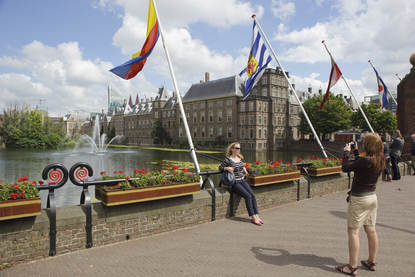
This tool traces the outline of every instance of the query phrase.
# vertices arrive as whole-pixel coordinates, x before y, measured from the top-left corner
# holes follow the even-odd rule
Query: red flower
[[[16,181],[20,182],[28,180],[28,177],[25,176],[20,178]]]
[[[172,168],[173,170],[177,170],[179,168],[175,165],[173,165]]]
[[[189,171],[185,168],[183,168],[184,173],[185,172],[187,172]]]
[[[106,171],[102,171],[101,170],[100,175],[105,175],[106,173]]]
[[[118,184],[116,184],[117,187],[121,187],[120,186],[119,182]]]
[[[250,167],[246,167],[246,168],[248,171],[252,169]]]
[[[163,183],[166,184],[167,182],[167,180],[163,180]]]
[[[247,161],[246,166],[249,166],[251,164],[248,162]]]
[[[41,180],[40,179],[39,184],[44,184],[44,181]]]
[[[125,173],[125,171],[119,171],[120,175],[121,174]]]
[[[137,169],[135,169],[134,172],[136,174],[138,174],[139,170]]]
[[[274,163],[275,166],[280,166],[280,163],[276,161]]]
[[[343,159],[342,158],[339,159],[342,163]]]
[[[255,162],[255,165],[259,165],[261,162],[262,161],[258,160]]]
[[[167,168],[170,168],[170,165],[167,165]]]
[[[38,182],[34,181],[33,180],[32,184],[36,184]]]
[[[130,180],[130,177],[128,176],[125,177],[126,180]]]
[[[179,174],[175,171],[171,174],[175,175]]]
[[[141,174],[145,173],[145,168],[143,168],[139,171]]]
[[[18,189],[21,187],[17,185],[16,184],[15,188]]]

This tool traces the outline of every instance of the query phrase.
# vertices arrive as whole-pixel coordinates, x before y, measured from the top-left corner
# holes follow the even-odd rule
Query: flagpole
[[[302,104],[296,93],[296,91],[289,80],[287,75],[286,75],[285,71],[279,61],[276,54],[273,49],[270,43],[269,42],[267,37],[263,31],[261,26],[257,20],[256,21],[256,17],[255,13],[252,17],[257,25],[262,36],[263,36],[266,43],[268,47],[271,51],[276,61],[281,69],[283,74],[287,81],[290,88],[293,92],[296,99],[297,100],[304,115],[308,124],[312,131],[322,151],[325,158],[329,158],[328,157],[320,140],[314,129],[314,128]]]
[[[163,43],[163,47],[167,58],[170,72],[177,98],[179,105],[180,110],[187,137],[190,148],[190,154],[192,159],[194,163],[197,174],[198,174],[200,173],[200,169],[195,151],[192,139],[188,125],[187,120],[183,106],[181,98],[174,71],[168,50],[166,45],[158,12],[156,4],[156,0],[152,0],[156,15],[161,38]],[[201,186],[202,184],[202,179],[200,176]]]
[[[398,105],[396,100],[393,96],[386,87],[386,90],[389,94],[395,103],[397,105]],[[375,69],[371,61],[372,60],[368,60],[368,61],[374,70],[375,70]]]
[[[357,104],[364,118],[370,129],[373,134],[374,132],[374,131],[365,114],[359,103],[353,93],[342,73],[342,75],[341,76],[350,92],[353,98]],[[327,47],[324,40],[322,42],[331,59],[334,61],[335,61]]]

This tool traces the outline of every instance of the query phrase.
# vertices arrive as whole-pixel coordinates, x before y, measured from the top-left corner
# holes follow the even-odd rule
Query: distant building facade
[[[274,150],[283,148],[287,140],[300,140],[299,121],[300,106],[288,88],[288,84],[279,68],[274,69],[268,68],[248,97],[243,100],[243,81],[238,75],[210,81],[208,72],[206,73],[205,80],[191,86],[182,100],[189,128],[194,142],[203,145],[218,142],[224,143],[239,141],[244,149],[253,150]],[[153,141],[151,134],[154,122],[159,119],[163,126],[175,143],[187,141],[185,130],[176,97],[169,94],[164,88],[160,88],[155,98],[140,100],[137,96],[134,104],[131,98],[123,104],[108,110],[107,114],[100,115],[103,130],[108,134],[115,128],[115,134],[125,136],[130,145],[151,145]],[[300,96],[302,102],[308,97]]]

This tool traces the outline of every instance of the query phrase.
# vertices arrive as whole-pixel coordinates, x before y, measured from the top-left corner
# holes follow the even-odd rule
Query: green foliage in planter
[[[304,162],[310,162],[313,164],[309,167],[314,168],[333,167],[334,167],[343,165],[342,164],[342,159],[328,158],[321,158],[313,156],[312,156],[311,160],[307,160]]]
[[[39,197],[39,191],[34,186],[38,183],[35,181],[31,182],[28,177],[21,177],[16,184],[5,184],[2,182],[0,182],[0,201],[12,200],[25,199],[29,199]]]
[[[245,167],[248,172],[249,175],[256,176],[271,174],[286,173],[292,172],[298,170],[297,166],[293,164],[288,162],[288,163],[283,164],[282,161],[278,162],[278,161],[271,162],[271,161],[266,162],[262,162],[258,159],[254,164],[248,163],[244,164]]]

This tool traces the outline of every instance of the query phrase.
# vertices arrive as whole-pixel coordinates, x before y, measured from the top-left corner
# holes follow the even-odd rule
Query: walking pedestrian
[[[348,237],[349,255],[349,264],[336,266],[336,270],[347,275],[356,276],[358,267],[358,258],[360,245],[359,236],[359,229],[363,226],[367,236],[369,252],[368,259],[360,261],[363,266],[372,271],[376,271],[376,262],[378,247],[378,238],[375,226],[376,225],[377,207],[376,184],[379,176],[385,167],[385,162],[383,144],[380,135],[371,133],[365,135],[363,139],[363,148],[366,153],[366,157],[359,157],[359,152],[356,144],[354,152],[356,160],[349,160],[351,148],[350,142],[344,148],[342,171],[347,172],[354,171],[353,183],[348,200],[349,204],[347,214]]]
[[[385,168],[383,172],[384,177],[384,181],[385,180],[390,182],[392,179],[391,170],[389,148],[389,144],[386,140],[386,136],[381,136],[384,147],[385,166]]]
[[[245,199],[246,208],[253,224],[261,226],[263,222],[259,216],[258,213],[256,198],[251,188],[247,182],[245,177],[248,173],[243,164],[243,156],[241,153],[241,147],[239,142],[232,142],[227,148],[226,153],[226,157],[218,168],[222,172],[226,171],[233,172],[235,176],[235,182],[232,187],[232,191],[236,192],[238,194]]]
[[[401,178],[399,169],[398,164],[400,161],[402,151],[404,143],[404,140],[399,129],[394,132],[393,140],[390,146],[390,155],[392,167],[392,180],[398,180]]]

